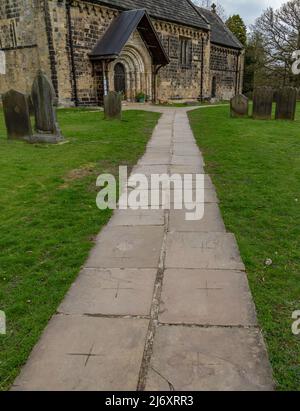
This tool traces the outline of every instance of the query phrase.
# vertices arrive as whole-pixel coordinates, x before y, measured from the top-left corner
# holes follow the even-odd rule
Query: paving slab
[[[207,198],[211,197],[213,195],[213,199],[217,199],[216,193],[210,177],[205,174],[198,174],[198,176],[202,178],[197,178],[197,174],[191,174],[192,181],[189,174],[187,178],[185,174],[178,174],[180,173],[173,174],[167,173],[160,175],[164,177],[160,179],[161,183],[161,189],[166,190],[169,186],[169,181],[171,186],[171,190],[181,190],[183,186],[188,189],[204,188],[208,190],[213,190],[215,193],[208,193]],[[136,181],[132,178],[130,178],[128,184],[128,188],[136,188]],[[151,184],[152,184],[151,180],[151,176],[146,176],[148,181],[148,186],[146,190],[150,189]],[[141,190],[144,188],[140,188]]]
[[[182,166],[183,165],[192,166],[196,166],[203,167],[203,162],[199,154],[198,156],[182,155],[173,155],[171,160],[171,164],[174,165],[178,165]]]
[[[166,268],[193,268],[214,269],[237,270],[244,270],[245,268],[240,256],[237,244],[234,235],[229,233],[214,233],[192,232],[169,232],[167,238]]]
[[[164,233],[164,227],[113,227],[107,226],[100,234],[97,239],[96,244],[89,257],[84,268],[157,268],[159,261]]]
[[[71,288],[63,302],[57,311],[64,314],[115,315],[124,315],[149,316],[150,313],[155,281],[157,274],[157,269],[84,269],[79,276]]]
[[[151,361],[146,387],[146,391],[268,391],[273,389],[272,373],[266,353],[265,346],[260,333],[257,329],[236,328],[208,328],[181,326],[161,326],[157,331],[154,342],[153,355]]]
[[[19,378],[15,382],[12,390],[19,391],[101,391],[136,390],[139,372],[148,325],[148,320],[128,319],[92,318],[80,316],[64,316],[58,315],[51,320],[40,341],[33,351]]]
[[[131,175],[129,178],[129,182],[132,177],[133,174],[142,174],[147,176],[151,176],[153,174],[167,174],[168,172],[168,166],[166,165],[141,165],[134,167],[132,171]]]
[[[114,214],[109,223],[109,225],[116,226],[163,226],[165,223],[165,214],[163,210],[133,210],[129,209],[127,210],[115,210]]]
[[[169,165],[170,161],[170,154],[168,153],[150,153],[152,154],[147,154],[143,157],[142,157],[138,163],[138,165]]]
[[[190,324],[207,325],[230,326],[252,326],[257,325],[256,315],[250,292],[247,278],[244,272],[224,270],[176,269],[170,269],[165,271],[159,318],[161,323],[178,324]]]
[[[198,164],[199,165],[171,165],[170,170],[170,174],[204,174],[204,168],[203,166]]]
[[[188,188],[197,188],[195,187],[209,189],[215,190],[211,179],[209,175],[201,173],[199,175],[202,177],[204,174],[204,178],[199,178],[201,179],[196,180],[196,174],[192,173],[192,182],[190,182],[190,178],[185,179],[185,174],[183,173],[177,173],[172,175],[172,179],[178,184],[178,180],[181,182],[185,182],[185,187]]]
[[[169,229],[172,233],[173,231],[190,232],[226,232],[225,226],[217,204],[209,203],[204,204],[204,215],[201,220],[191,221],[186,220],[186,210],[171,210],[169,220]]]
[[[146,210],[148,208],[155,210],[156,208],[161,209],[165,209],[178,210],[185,209],[189,210],[194,208],[196,204],[203,204],[205,203],[210,204],[218,203],[218,199],[216,195],[215,190],[199,188],[197,190],[190,188],[184,190],[172,189],[171,190],[163,189],[159,190],[155,189],[148,190],[140,189],[135,189],[128,187],[127,196],[125,195],[120,198],[120,201],[124,202],[124,199],[128,198],[128,204],[132,206],[137,207],[142,210]]]

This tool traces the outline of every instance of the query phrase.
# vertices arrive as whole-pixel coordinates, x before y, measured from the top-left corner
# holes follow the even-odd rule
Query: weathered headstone
[[[32,136],[32,130],[29,111],[28,100],[27,96],[15,90],[10,90],[2,96],[4,115],[7,132],[8,139],[30,140]]]
[[[253,118],[255,119],[268,120],[272,118],[272,105],[273,101],[274,93],[273,89],[270,87],[259,87],[255,89],[253,99]]]
[[[230,104],[231,113],[231,117],[246,117],[248,116],[249,108],[249,101],[247,97],[241,94],[238,94],[231,99]]]
[[[109,92],[104,98],[104,108],[105,118],[108,119],[120,119],[121,121],[122,113],[122,95],[121,93],[113,92]]]
[[[281,89],[280,89],[278,93],[276,108],[276,119],[289,120],[295,120],[296,109],[297,95],[297,89],[292,87],[285,87]]]
[[[35,130],[36,134],[32,137],[32,142],[58,143],[63,140],[63,138],[57,122],[56,115],[57,98],[53,87],[51,83],[43,72],[39,71],[33,83],[31,97],[34,109],[35,123]]]

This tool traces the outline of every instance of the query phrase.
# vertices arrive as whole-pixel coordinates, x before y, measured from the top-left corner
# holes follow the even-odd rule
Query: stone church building
[[[242,89],[244,65],[244,48],[218,17],[215,7],[209,10],[196,7],[190,0],[0,0],[0,49],[5,52],[6,62],[6,75],[0,74],[0,95],[11,88],[28,93],[38,69],[43,69],[52,81],[60,103],[64,105],[98,105],[102,103],[104,94],[111,90],[122,92],[128,101],[134,101],[138,93],[143,92],[149,101],[162,102],[173,100],[204,100],[219,99],[228,100]]]

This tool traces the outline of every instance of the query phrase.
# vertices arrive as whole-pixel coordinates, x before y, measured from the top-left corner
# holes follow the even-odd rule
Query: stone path
[[[219,210],[217,197],[210,178],[205,176],[205,213],[202,221],[186,221],[184,211],[116,211],[110,222],[99,235],[91,255],[58,311],[49,324],[12,390],[242,390],[273,390],[272,374],[261,333],[259,329],[245,271],[234,236],[226,232]],[[158,109],[163,113],[144,156],[133,171],[147,174],[168,172],[175,173],[204,173],[204,162],[193,137],[185,109]]]

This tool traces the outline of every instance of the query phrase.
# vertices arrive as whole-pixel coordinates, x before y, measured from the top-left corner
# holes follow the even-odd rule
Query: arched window
[[[126,89],[125,72],[125,68],[123,64],[121,63],[117,63],[114,68],[114,81],[115,91],[118,92],[125,94]]]
[[[212,98],[216,98],[217,92],[217,80],[215,76],[212,79],[212,89],[211,96]]]

